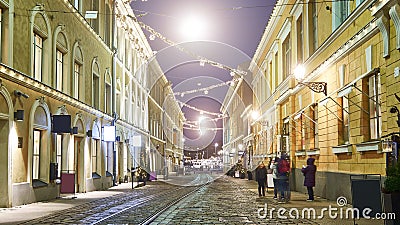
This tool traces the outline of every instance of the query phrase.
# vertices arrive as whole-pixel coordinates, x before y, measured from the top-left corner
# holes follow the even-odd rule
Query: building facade
[[[130,180],[131,171],[138,161],[141,166],[150,170],[150,166],[154,164],[150,158],[149,97],[151,88],[148,80],[151,75],[146,68],[146,64],[153,53],[127,1],[41,0],[37,1],[15,0],[1,0],[1,41],[0,90],[1,164],[4,172],[1,176],[0,207],[10,207],[54,198],[64,193],[86,192],[106,189],[113,185]],[[108,140],[104,137],[110,133],[104,128],[115,127],[114,139]]]
[[[398,33],[399,4],[395,1],[376,1],[370,0],[320,2],[309,0],[304,4],[298,1],[278,0],[253,58],[253,63],[250,67],[254,78],[260,80],[261,85],[252,87],[259,102],[253,110],[260,111],[261,116],[260,120],[268,126],[256,127],[256,132],[261,132],[261,137],[254,142],[266,142],[265,147],[254,150],[263,152],[269,159],[286,153],[290,156],[292,171],[291,179],[292,189],[305,192],[301,170],[308,157],[316,158],[317,172],[315,194],[332,200],[342,195],[351,200],[350,176],[360,174],[375,174],[384,176],[388,161],[394,153],[382,151],[382,143],[384,135],[399,131],[395,114],[390,112],[390,108],[399,103],[395,97],[395,87],[400,85],[397,74],[399,56]]]

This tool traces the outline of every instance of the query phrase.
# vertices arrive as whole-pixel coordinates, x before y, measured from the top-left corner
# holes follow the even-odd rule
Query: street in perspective
[[[0,224],[307,224],[400,225],[400,75],[400,4],[398,0],[162,0],[0,0],[0,172]]]

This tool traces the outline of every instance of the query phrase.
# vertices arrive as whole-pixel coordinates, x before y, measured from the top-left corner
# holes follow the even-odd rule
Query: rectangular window
[[[274,87],[276,88],[277,87],[279,83],[278,74],[278,65],[279,67],[278,53],[275,53],[274,60],[274,76],[275,82],[273,83],[275,83]]]
[[[33,133],[33,142],[32,167],[32,178],[33,180],[41,178],[40,177],[40,161],[41,143],[41,131],[39,130],[34,130]]]
[[[110,45],[111,40],[110,42],[111,24],[111,11],[108,5],[106,5],[105,23],[104,34],[104,40],[107,46],[111,46]]]
[[[99,33],[99,14],[100,16],[99,11],[99,0],[92,0],[92,11],[97,11],[98,13],[97,18],[95,19],[90,19],[90,22],[91,26],[96,33]]]
[[[62,87],[63,79],[63,53],[57,49],[56,56],[56,89],[60,91],[63,91]]]
[[[99,91],[100,87],[99,88],[100,83],[100,79],[98,74],[94,73],[93,74],[93,103],[93,107],[97,109],[99,109],[99,104],[100,106],[99,99],[99,95],[100,95]]]
[[[290,38],[290,34],[288,34],[288,35],[284,41],[282,45],[284,57],[283,60],[284,60],[283,65],[283,77],[282,81],[283,81],[288,77],[291,72],[291,47]]]
[[[318,129],[318,105],[315,105],[314,109],[313,107],[312,109],[310,113],[311,113],[311,117],[313,120],[313,122],[311,124],[314,134],[313,135],[314,138],[313,142],[314,140],[313,146],[314,144],[314,149],[315,149],[319,148],[319,144]]]
[[[80,80],[81,66],[79,63],[75,62],[74,65],[74,78],[73,93],[73,97],[77,99],[79,99]]]
[[[300,15],[298,19],[296,25],[297,23],[297,64],[302,64],[303,62],[303,47],[304,49],[303,42],[303,25],[302,16]]]
[[[62,137],[64,136],[56,134],[56,161],[58,165],[58,172],[57,177],[60,178],[61,176],[61,171],[62,155]]]
[[[379,139],[381,135],[382,129],[381,131],[382,118],[380,104],[379,105],[380,99],[381,88],[380,85],[380,78],[379,74],[374,74],[376,75],[373,75],[368,78],[369,100],[369,118],[370,124],[370,139]]]
[[[92,139],[93,146],[92,147],[92,173],[97,172],[98,172],[97,169],[97,159],[98,147],[98,143],[99,141],[95,139]]]
[[[349,3],[348,1],[338,0],[334,0],[336,1],[332,2],[332,31],[334,31],[345,21],[349,14]]]
[[[349,123],[350,125],[349,110],[349,101],[347,95],[346,97],[342,97],[342,113],[342,139],[343,143],[341,144],[349,144],[350,137],[350,133],[349,128],[350,130]]]
[[[105,85],[105,111],[107,114],[111,114],[111,103],[112,105],[111,98],[111,85],[107,83]]]
[[[33,65],[32,66],[34,74],[34,79],[41,81],[42,79],[42,63],[43,51],[42,53],[43,47],[43,39],[38,34],[34,34],[33,45],[33,62],[32,60]]]
[[[314,0],[313,0],[311,5],[312,9],[311,11],[312,13],[312,21],[311,30],[312,34],[310,35],[311,37],[311,48],[312,46],[311,52],[313,53],[317,50],[318,46],[318,9],[317,2]]]

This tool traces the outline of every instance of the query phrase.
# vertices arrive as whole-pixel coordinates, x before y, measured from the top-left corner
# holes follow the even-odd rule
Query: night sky
[[[170,40],[194,54],[234,68],[252,58],[260,41],[268,20],[276,1],[258,0],[150,0],[144,1],[136,0],[131,3],[132,8],[139,21],[143,22]],[[225,82],[232,79],[228,71],[208,65],[200,66],[199,61],[192,57],[179,51],[175,47],[171,47],[159,39],[149,40],[150,33],[144,30],[153,51],[157,51],[156,58],[166,76],[172,83],[174,92],[194,90]],[[220,113],[221,105],[229,86],[224,86],[210,90],[207,94],[200,92],[183,96],[175,96],[178,100],[193,107],[209,112]],[[219,142],[219,150],[222,144],[222,131],[208,131],[206,135],[200,135],[197,130],[184,129],[185,147],[196,149],[208,149],[209,153],[214,153],[214,143]],[[196,121],[202,115],[197,111],[183,105],[182,109],[188,121]],[[222,120],[218,120],[208,125],[212,128],[222,128]],[[215,116],[204,114],[209,119],[215,119]]]

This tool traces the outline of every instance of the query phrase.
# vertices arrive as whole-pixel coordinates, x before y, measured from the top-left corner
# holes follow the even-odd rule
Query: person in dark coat
[[[312,201],[314,200],[314,196],[313,187],[315,186],[315,182],[316,166],[314,165],[315,159],[310,157],[310,158],[307,159],[307,166],[303,166],[302,171],[305,177],[304,182],[304,186],[308,187],[307,188],[308,193],[309,197],[308,197],[307,201]]]
[[[258,190],[259,196],[265,196],[265,186],[267,178],[267,170],[263,162],[262,161],[256,169],[256,179],[258,183]]]

